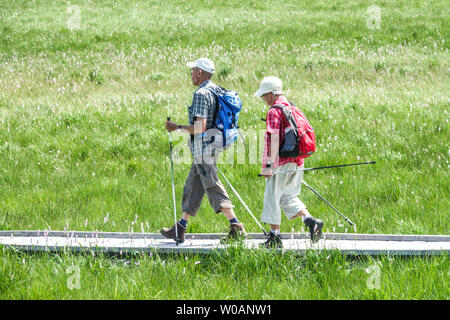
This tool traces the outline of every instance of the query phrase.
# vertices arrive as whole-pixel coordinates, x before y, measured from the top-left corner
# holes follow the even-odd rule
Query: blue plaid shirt
[[[206,126],[206,130],[211,129],[213,126],[215,121],[214,116],[218,103],[217,98],[214,93],[207,89],[209,87],[218,87],[209,80],[207,80],[201,84],[193,94],[193,98],[192,105],[188,107],[189,124],[194,125],[195,118],[201,117],[207,119]],[[210,156],[214,156],[214,149],[211,143],[208,139],[202,139],[200,135],[197,135],[193,140],[191,135],[190,144],[191,152],[195,161],[201,159],[204,153],[208,154]]]

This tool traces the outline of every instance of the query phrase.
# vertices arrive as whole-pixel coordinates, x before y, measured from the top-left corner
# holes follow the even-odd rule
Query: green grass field
[[[168,135],[162,126],[168,115],[177,123],[187,124],[187,109],[194,90],[186,63],[205,55],[217,64],[213,82],[238,91],[244,103],[239,125],[248,136],[244,161],[241,152],[227,151],[221,168],[257,217],[262,209],[264,179],[258,179],[261,140],[252,135],[266,128],[262,120],[268,107],[253,95],[263,77],[273,75],[282,78],[287,97],[303,110],[316,130],[319,151],[305,162],[307,167],[376,160],[376,165],[305,173],[305,180],[357,224],[359,233],[426,234],[449,234],[449,56],[449,10],[446,1],[301,1],[188,1],[70,1],[0,1],[0,230],[32,229],[154,232],[173,223],[173,216]],[[236,250],[225,256],[198,257],[142,256],[123,258],[83,255],[24,254],[1,248],[0,299],[211,299],[449,299],[448,257],[364,259],[351,262],[334,253],[300,256]],[[197,218],[190,220],[188,232],[228,232],[228,223],[224,217],[215,214],[205,198]],[[300,195],[313,215],[322,218],[330,232],[353,231],[306,188]],[[229,189],[237,215],[251,233],[260,231],[257,226]],[[183,186],[190,164],[176,164],[175,177],[179,213]],[[72,264],[80,267],[81,289],[68,290],[66,268]],[[367,268],[380,262],[381,288],[369,289]],[[299,231],[302,223],[282,217],[282,232]],[[176,147],[182,149],[186,142],[180,134]],[[373,6],[379,9],[381,19],[373,18]]]

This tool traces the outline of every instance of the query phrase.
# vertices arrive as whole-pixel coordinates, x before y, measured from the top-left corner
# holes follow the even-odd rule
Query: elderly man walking
[[[243,224],[239,222],[233,210],[232,204],[226,191],[218,178],[218,172],[215,160],[218,152],[207,139],[202,139],[201,135],[207,130],[213,128],[218,106],[218,101],[215,95],[209,88],[218,88],[211,80],[214,70],[214,63],[206,58],[201,58],[187,65],[191,70],[191,77],[193,85],[199,87],[194,91],[192,104],[188,109],[189,125],[181,125],[171,121],[165,123],[166,131],[182,130],[190,135],[190,147],[193,158],[191,168],[184,186],[182,204],[182,217],[173,228],[161,228],[161,234],[165,237],[176,240],[180,243],[184,242],[187,225],[189,219],[196,216],[205,193],[215,213],[223,213],[230,223],[230,231],[225,240],[235,240],[247,235]],[[178,239],[175,238],[178,233]]]
[[[281,218],[281,207],[285,215],[291,220],[300,216],[310,231],[312,240],[317,240],[321,235],[321,231],[323,227],[323,222],[311,216],[304,203],[298,198],[301,188],[303,176],[303,171],[298,171],[298,167],[303,167],[304,161],[301,156],[294,158],[289,158],[279,157],[279,147],[283,140],[284,136],[284,116],[282,108],[290,108],[292,112],[297,109],[292,103],[287,100],[282,91],[282,83],[280,79],[276,77],[267,77],[262,80],[259,90],[254,95],[261,98],[270,107],[267,113],[266,118],[265,144],[263,152],[262,175],[266,177],[266,184],[264,198],[264,204],[261,221],[270,224],[271,230],[265,243],[264,246],[268,248],[280,248],[283,246],[280,232]]]

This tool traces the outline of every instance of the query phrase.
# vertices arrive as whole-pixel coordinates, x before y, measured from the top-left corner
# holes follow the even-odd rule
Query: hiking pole
[[[227,183],[238,198],[255,221],[263,232],[265,236],[267,236],[267,232],[265,230],[259,222],[255,217],[251,211],[248,207],[244,202],[238,193],[233,187],[231,184],[220,169],[220,168],[217,167],[218,170],[221,174]]]
[[[173,197],[174,217],[175,224],[174,228],[175,228],[176,245],[178,246],[179,242],[178,235],[178,228],[177,224],[176,207],[175,191],[174,176],[173,161],[172,148],[172,142],[171,131],[169,131],[169,138],[170,152],[171,172]],[[167,117],[167,121],[170,121],[170,117]]]
[[[355,225],[354,224],[351,220],[344,216],[344,215],[325,199],[315,190],[308,184],[303,180],[302,181],[303,185],[304,184],[313,192],[322,200],[333,209],[343,218],[351,225]]]
[[[328,166],[314,167],[310,168],[306,168],[294,170],[287,170],[276,172],[274,173],[287,173],[292,172],[307,171],[323,169],[336,168],[351,166],[361,165],[374,164],[377,162],[375,161],[370,161],[366,162],[358,163],[347,164]],[[258,174],[258,176],[263,176],[260,174]]]

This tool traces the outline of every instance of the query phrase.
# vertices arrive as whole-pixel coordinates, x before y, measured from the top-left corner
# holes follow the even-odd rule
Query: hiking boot
[[[278,249],[283,248],[282,238],[280,234],[276,235],[274,233],[270,232],[266,241],[267,242],[262,243],[261,246],[268,249]]]
[[[310,216],[311,217],[306,217],[304,220],[305,225],[309,228],[311,241],[316,242],[322,238],[322,235],[323,221],[314,217]]]
[[[230,230],[227,236],[221,238],[220,242],[223,243],[232,241],[236,241],[246,239],[247,235],[246,231],[242,223],[231,223],[230,226]]]
[[[162,228],[160,231],[161,235],[162,235],[167,238],[172,239],[179,243],[183,243],[185,240],[185,233],[187,228],[182,226],[179,222],[177,222],[177,226],[178,240],[176,237],[175,226],[169,229],[170,228]]]

